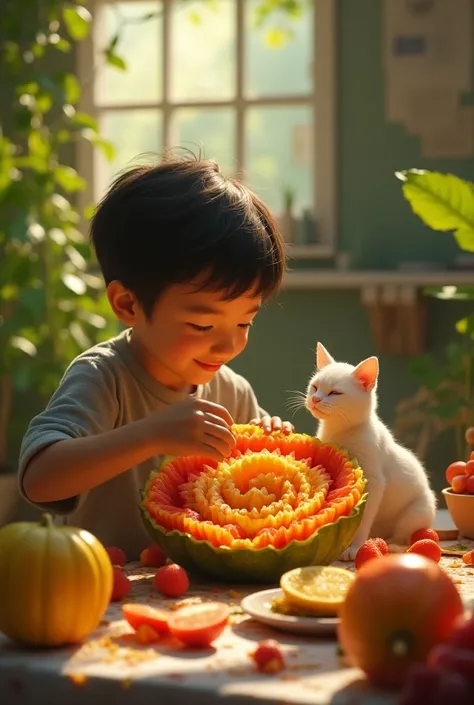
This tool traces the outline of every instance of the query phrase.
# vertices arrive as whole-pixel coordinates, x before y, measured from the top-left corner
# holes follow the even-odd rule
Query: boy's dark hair
[[[164,161],[157,166],[137,166],[119,176],[99,204],[92,219],[90,235],[106,284],[117,279],[136,295],[146,315],[150,316],[161,293],[172,284],[188,282],[204,276],[201,289],[221,291],[226,300],[234,299],[251,290],[266,300],[279,288],[285,268],[284,245],[276,223],[266,206],[254,193],[237,181],[225,178],[214,161],[186,160]]]

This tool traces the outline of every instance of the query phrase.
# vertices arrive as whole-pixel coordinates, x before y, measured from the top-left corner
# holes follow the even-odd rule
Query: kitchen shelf
[[[474,286],[474,271],[461,271],[445,270],[433,271],[371,270],[346,270],[303,269],[305,270],[290,271],[284,276],[283,289],[291,290],[333,289],[337,290],[352,289],[361,289],[366,287],[377,286],[387,287],[391,285],[421,288],[429,286],[456,286],[469,285]]]
[[[293,260],[328,259],[334,256],[334,249],[331,245],[319,244],[318,243],[305,245],[292,244],[286,243],[286,251],[290,261]]]

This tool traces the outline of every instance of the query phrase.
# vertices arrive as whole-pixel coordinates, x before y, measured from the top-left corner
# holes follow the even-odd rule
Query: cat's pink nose
[[[321,398],[313,396],[312,398],[312,402],[313,406],[317,406],[321,400]]]

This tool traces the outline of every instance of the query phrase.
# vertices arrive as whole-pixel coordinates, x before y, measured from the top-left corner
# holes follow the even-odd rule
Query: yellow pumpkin
[[[95,536],[82,529],[66,526],[56,527],[47,513],[40,523],[26,522],[11,523],[0,529],[0,631],[13,640],[27,645],[48,647],[79,643],[97,627],[108,606],[112,592],[113,574],[111,562],[103,546]]]

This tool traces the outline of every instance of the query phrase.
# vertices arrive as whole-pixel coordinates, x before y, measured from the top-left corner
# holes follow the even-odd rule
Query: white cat
[[[309,382],[305,404],[312,415],[319,420],[317,437],[324,442],[334,442],[346,448],[358,461],[368,481],[366,488],[368,495],[365,511],[359,528],[351,545],[341,556],[341,560],[354,560],[358,548],[370,537],[384,537],[392,551],[400,550],[400,546],[409,544],[412,533],[418,529],[432,527],[436,509],[436,498],[430,487],[424,468],[413,453],[396,442],[391,433],[377,415],[377,396],[376,392],[379,369],[377,357],[370,357],[355,366],[334,360],[322,344],[317,343],[316,372]]]

